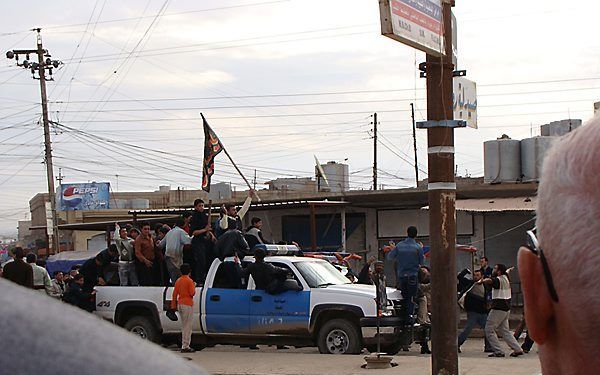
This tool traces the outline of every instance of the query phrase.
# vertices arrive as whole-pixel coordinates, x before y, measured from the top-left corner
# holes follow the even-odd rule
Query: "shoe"
[[[484,352],[487,353],[494,353],[493,349],[491,349],[487,348],[489,349],[484,349]]]
[[[192,353],[196,352],[196,350],[192,348],[187,347],[189,348],[184,348],[179,351],[182,353]]]
[[[505,354],[501,352],[494,352],[496,353],[489,354],[488,357],[499,357],[497,358],[505,357]]]
[[[406,346],[404,347],[402,347],[402,351],[407,352],[409,352],[409,348]]]
[[[282,345],[278,345],[277,348],[279,350],[285,350],[289,349],[289,347]]]
[[[421,354],[430,354],[432,353],[430,349],[427,347],[422,347],[421,350]]]
[[[250,350],[259,350],[259,347],[256,345],[252,345],[248,347]]]
[[[458,347],[458,353],[462,353],[461,349],[462,348]]]
[[[512,352],[510,355],[510,357],[517,357],[525,354],[523,353],[525,352],[521,351],[519,352]]]

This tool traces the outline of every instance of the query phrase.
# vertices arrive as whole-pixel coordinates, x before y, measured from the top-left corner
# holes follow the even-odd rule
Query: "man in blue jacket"
[[[418,274],[420,266],[423,265],[424,258],[422,246],[416,239],[418,232],[416,227],[411,226],[406,229],[408,237],[404,240],[398,243],[394,249],[387,254],[388,259],[394,261],[396,276],[396,288],[401,291],[403,300],[402,307],[402,317],[405,324],[410,325],[414,324],[414,317],[413,319],[415,304],[414,300],[418,290]]]

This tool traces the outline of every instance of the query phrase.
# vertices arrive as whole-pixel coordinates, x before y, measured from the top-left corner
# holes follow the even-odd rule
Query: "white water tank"
[[[539,181],[541,174],[543,162],[545,156],[547,152],[558,138],[559,137],[545,136],[540,136],[536,137],[521,140],[521,165],[523,182],[528,182]]]
[[[521,156],[520,141],[511,139],[507,135],[497,139],[484,142],[484,183],[499,183],[504,182],[513,183],[521,180]]]
[[[149,209],[150,203],[149,199],[143,199],[137,198],[135,199],[131,199],[130,203],[131,207],[131,209]]]
[[[349,190],[349,166],[346,164],[338,163],[334,161],[331,161],[325,164],[321,164],[323,171],[329,183],[329,191],[334,192],[343,192]],[[325,182],[321,180],[321,185],[322,189],[325,185]]]
[[[554,121],[547,124],[541,126],[541,136],[562,136],[574,130],[582,125],[582,120],[578,119],[565,119],[567,120]]]

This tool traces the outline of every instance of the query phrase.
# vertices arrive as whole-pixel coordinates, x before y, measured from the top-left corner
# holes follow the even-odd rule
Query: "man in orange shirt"
[[[185,263],[180,267],[180,269],[182,276],[176,280],[171,303],[171,309],[179,311],[182,322],[182,344],[181,353],[192,353],[196,351],[190,346],[192,330],[193,314],[193,298],[195,294],[195,284],[190,277],[191,268],[189,264]]]

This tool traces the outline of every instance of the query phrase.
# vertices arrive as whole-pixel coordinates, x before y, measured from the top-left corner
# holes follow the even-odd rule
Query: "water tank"
[[[555,121],[541,126],[541,136],[562,136],[581,126],[583,120],[577,119],[566,119],[568,120]]]
[[[537,137],[529,138],[521,140],[521,165],[523,178],[523,182],[539,181],[541,174],[544,157],[553,144],[559,137],[541,136]]]
[[[521,174],[521,166],[520,141],[511,139],[505,136],[499,139],[484,142],[484,183],[516,182],[520,180]]]
[[[131,209],[148,209],[150,205],[150,203],[149,199],[131,199],[130,203],[131,207]]]
[[[327,178],[329,183],[329,187],[331,192],[341,192],[349,190],[349,166],[346,164],[339,163],[332,161],[321,165],[324,173]],[[325,187],[325,182],[321,180],[321,187]]]
[[[116,209],[126,209],[130,208],[130,201],[126,199],[112,199],[110,203],[111,203],[111,208]]]
[[[211,185],[210,193],[208,195],[210,200],[214,200],[231,199],[232,193],[231,184],[226,182],[222,182],[218,183],[212,184]]]
[[[159,192],[169,192],[170,190],[170,186],[168,185],[160,185],[159,188]]]

